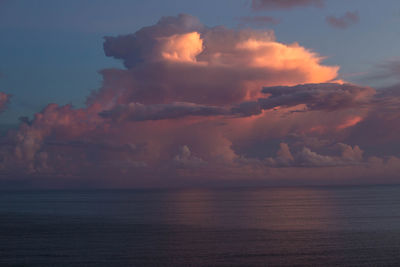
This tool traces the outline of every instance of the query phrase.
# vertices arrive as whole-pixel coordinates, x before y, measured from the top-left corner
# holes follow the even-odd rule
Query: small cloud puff
[[[346,12],[344,15],[339,17],[331,16],[326,17],[326,22],[331,26],[335,28],[341,29],[345,29],[359,22],[359,17],[358,12]]]

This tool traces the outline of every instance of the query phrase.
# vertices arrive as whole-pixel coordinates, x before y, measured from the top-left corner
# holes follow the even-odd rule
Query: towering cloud
[[[126,68],[101,70],[103,81],[101,88],[87,97],[86,107],[77,109],[70,106],[49,105],[35,115],[33,120],[23,119],[18,130],[12,131],[0,142],[0,177],[40,183],[75,182],[105,186],[157,186],[199,182],[205,179],[216,181],[223,179],[254,179],[264,182],[289,179],[319,183],[329,182],[320,179],[329,175],[333,179],[357,179],[363,176],[373,180],[374,175],[391,178],[398,170],[396,150],[387,149],[382,153],[381,147],[394,147],[398,142],[398,107],[394,92],[378,93],[372,88],[336,82],[338,67],[322,65],[322,56],[296,43],[286,44],[276,41],[273,31],[235,30],[222,27],[206,27],[189,14],[163,18],[155,25],[143,28],[132,34],[104,38],[104,54],[122,61]],[[383,133],[379,142],[373,137]],[[291,6],[294,1],[289,1],[285,4]],[[320,1],[305,1],[314,4]]]
[[[261,86],[288,85],[294,85],[300,83],[317,83],[333,80],[337,75],[338,67],[324,66],[320,64],[322,58],[315,53],[297,44],[283,44],[276,41],[272,32],[245,30],[236,31],[222,27],[207,28],[203,26],[193,17],[186,15],[181,15],[175,18],[170,17],[161,19],[156,25],[144,28],[133,34],[115,37],[106,37],[104,48],[107,55],[123,60],[127,70],[107,70],[102,72],[106,80],[119,80],[119,83],[113,82],[109,90],[107,84],[94,97],[98,101],[103,97],[115,97],[115,93],[107,94],[111,90],[118,90],[121,94],[115,100],[126,104],[133,101],[148,104],[156,104],[174,102],[190,102],[198,104],[224,105],[254,99],[259,95]]]

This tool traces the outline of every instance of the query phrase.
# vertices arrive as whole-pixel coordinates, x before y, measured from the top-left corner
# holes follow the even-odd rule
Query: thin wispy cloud
[[[237,20],[239,21],[239,26],[247,26],[260,27],[264,27],[276,25],[280,23],[281,22],[277,19],[273,17],[269,16],[243,16],[245,17],[241,17]]]
[[[368,77],[368,79],[373,80],[374,80],[395,79],[400,81],[400,60],[392,60],[379,64],[375,67],[375,71],[371,73]]]
[[[251,8],[256,11],[263,10],[285,9],[291,9],[301,7],[311,6],[318,7],[323,7],[324,5],[324,0],[252,0],[251,4]]]
[[[326,22],[331,26],[338,29],[346,29],[355,24],[359,22],[359,16],[358,12],[354,11],[356,12],[347,12],[343,15],[338,17],[332,16],[330,16],[326,17]]]

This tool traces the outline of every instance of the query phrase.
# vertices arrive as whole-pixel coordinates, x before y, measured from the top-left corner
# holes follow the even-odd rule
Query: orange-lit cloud
[[[161,37],[157,40],[160,42],[160,51],[162,58],[166,60],[186,62],[196,62],[197,55],[201,53],[203,49],[203,42],[198,32],[191,32],[193,33],[182,34],[178,34],[167,37]]]
[[[284,70],[298,70],[306,75],[301,83],[320,83],[332,80],[337,77],[337,73],[340,67],[330,67],[320,65],[322,58],[301,46],[296,43],[289,45],[268,41],[262,41],[251,39],[238,43],[236,47],[239,54],[247,55],[247,57],[237,59],[241,64],[245,64],[245,66],[259,68],[265,68],[277,71]]]
[[[342,130],[353,126],[357,124],[362,121],[362,117],[358,116],[356,116],[348,119],[344,122],[338,126],[337,125],[337,130]]]

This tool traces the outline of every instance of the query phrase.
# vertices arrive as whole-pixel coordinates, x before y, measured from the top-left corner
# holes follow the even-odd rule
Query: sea
[[[82,190],[0,191],[0,266],[400,266],[400,186],[388,185],[371,186],[293,187],[228,188],[115,190]]]

